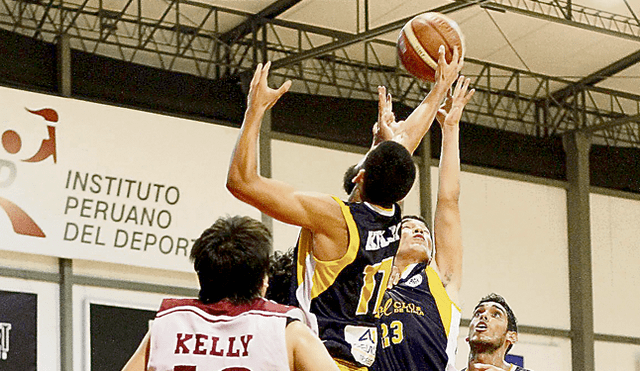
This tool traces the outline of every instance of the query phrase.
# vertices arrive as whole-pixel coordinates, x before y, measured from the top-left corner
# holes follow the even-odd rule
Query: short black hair
[[[411,188],[415,179],[416,173],[416,169],[411,155],[407,149],[399,143],[392,141],[385,141],[369,152],[363,162],[362,167],[365,171],[362,190],[363,194],[363,200],[384,207],[390,207],[396,202],[400,201],[407,195]]]
[[[343,178],[343,188],[347,195],[350,195],[353,190],[355,186],[355,182],[354,184],[353,179],[357,174],[359,169],[357,168],[357,164],[356,164],[349,166],[345,172]]]
[[[514,313],[509,306],[506,301],[502,296],[495,293],[492,293],[482,298],[476,306],[476,308],[484,303],[491,302],[497,303],[504,307],[507,313],[507,331],[512,331],[518,333],[517,324],[517,320]],[[507,348],[507,353],[511,349],[512,345]]]
[[[259,297],[264,278],[268,272],[269,264],[269,257],[272,250],[272,239],[271,234],[264,224],[252,218],[245,216],[230,216],[220,218],[196,240],[190,254],[194,267],[199,279],[200,285],[199,299],[206,304],[213,303],[226,299],[235,304],[249,303],[252,299]]]
[[[271,258],[271,262],[269,270],[269,285],[265,297],[278,303],[283,304],[290,305],[291,286],[295,267],[294,248],[287,250],[287,252],[275,251]]]
[[[421,222],[431,231],[431,229],[425,218],[419,215],[404,215],[402,218],[401,225],[403,224],[408,220],[417,220]]]

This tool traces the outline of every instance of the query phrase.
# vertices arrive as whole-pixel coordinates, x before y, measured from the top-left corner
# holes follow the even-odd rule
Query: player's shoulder
[[[259,310],[276,313],[286,314],[299,309],[299,308],[274,302],[274,301],[263,298],[259,298],[252,303],[252,310]]]
[[[166,298],[162,300],[160,308],[158,312],[163,312],[178,307],[192,306],[196,306],[203,305],[199,300],[192,298]]]
[[[163,300],[157,316],[176,311],[190,311],[203,312],[210,315],[236,316],[246,312],[259,312],[264,314],[268,313],[276,316],[280,315],[282,316],[297,317],[295,314],[298,308],[281,304],[262,298],[257,298],[248,303],[238,304],[234,304],[228,301],[224,300],[214,303],[206,304],[197,299],[184,299],[168,298]]]

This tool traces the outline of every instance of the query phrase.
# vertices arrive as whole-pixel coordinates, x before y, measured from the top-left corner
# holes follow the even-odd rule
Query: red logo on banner
[[[14,231],[18,234],[37,237],[46,237],[41,229],[26,212],[14,203],[0,196],[0,206],[8,216],[11,222]],[[31,163],[35,163],[43,161],[49,157],[53,157],[53,162],[57,164],[55,127],[47,124],[48,135],[48,139],[43,139],[39,149],[31,156],[20,161]],[[11,154],[15,154],[19,152],[22,147],[22,139],[16,131],[12,130],[6,130],[1,137],[2,146],[7,153]],[[0,171],[5,167],[8,171],[8,177],[4,180],[0,180],[0,188],[9,187],[15,180],[17,173],[17,169],[14,163],[6,160],[0,160]],[[31,110],[27,109],[28,112],[43,117],[45,121],[54,123],[58,121],[58,115],[56,111],[48,108],[37,110]]]

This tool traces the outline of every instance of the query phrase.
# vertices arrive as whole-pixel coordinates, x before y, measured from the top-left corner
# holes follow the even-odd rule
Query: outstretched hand
[[[285,82],[277,89],[273,89],[268,87],[268,76],[271,63],[270,61],[263,66],[261,63],[257,65],[256,70],[250,84],[247,104],[249,109],[266,111],[271,108],[278,100],[282,95],[288,91],[291,85],[290,79]]]
[[[375,146],[384,141],[392,140],[396,132],[396,130],[401,123],[395,121],[395,116],[392,110],[392,99],[391,94],[387,94],[385,86],[378,86],[378,120],[373,127],[373,142],[372,146]]]
[[[460,119],[464,108],[475,92],[475,88],[468,91],[470,79],[463,76],[459,76],[452,95],[450,99],[451,104],[443,124],[445,126],[453,126],[458,125]]]
[[[461,56],[457,47],[454,48],[453,55],[451,63],[447,63],[445,56],[445,49],[444,45],[441,45],[438,52],[438,65],[435,72],[435,84],[441,84],[448,89],[455,81],[464,64],[464,56]]]

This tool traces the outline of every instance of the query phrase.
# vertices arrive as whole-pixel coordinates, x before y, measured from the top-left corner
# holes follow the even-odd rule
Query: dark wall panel
[[[561,137],[538,138],[462,122],[460,132],[460,143],[461,161],[466,164],[497,169],[552,179],[561,180],[566,180],[566,169],[565,156]],[[440,158],[441,134],[438,124],[434,124],[432,134],[432,158]]]
[[[72,56],[72,87],[73,95],[128,106],[140,107],[153,110],[231,122],[237,126],[241,123],[245,107],[245,97],[237,80],[226,80],[216,81],[186,74],[182,74],[126,62],[73,50]]]
[[[286,93],[273,108],[272,117],[272,130],[282,133],[305,136],[312,138],[367,147],[371,144],[372,137],[371,130],[377,119],[377,101],[338,98],[294,93]],[[408,109],[404,107],[395,107],[397,117],[402,118],[407,116]]]
[[[149,329],[149,321],[155,318],[155,312],[151,311],[98,304],[91,303],[90,308],[90,331],[91,361],[91,371],[120,371],[135,351]]]
[[[590,158],[591,184],[596,186],[640,193],[640,150],[633,148],[605,147],[604,146],[595,145],[591,147]]]
[[[279,132],[305,136],[330,141],[339,141],[367,148],[371,142],[371,128],[377,118],[377,101],[372,101],[316,96],[304,94],[286,93],[273,109],[272,122],[272,130]],[[544,138],[537,138],[466,123],[461,124],[461,158],[463,163],[528,174],[554,179],[565,179],[565,161],[561,138],[556,137]],[[441,135],[438,123],[432,125],[432,158],[439,158]],[[398,120],[404,119],[411,113],[412,108],[396,104],[394,108]]]
[[[4,30],[0,30],[0,83],[10,86],[53,93],[57,92],[57,75],[56,52],[55,46],[24,36]]]

